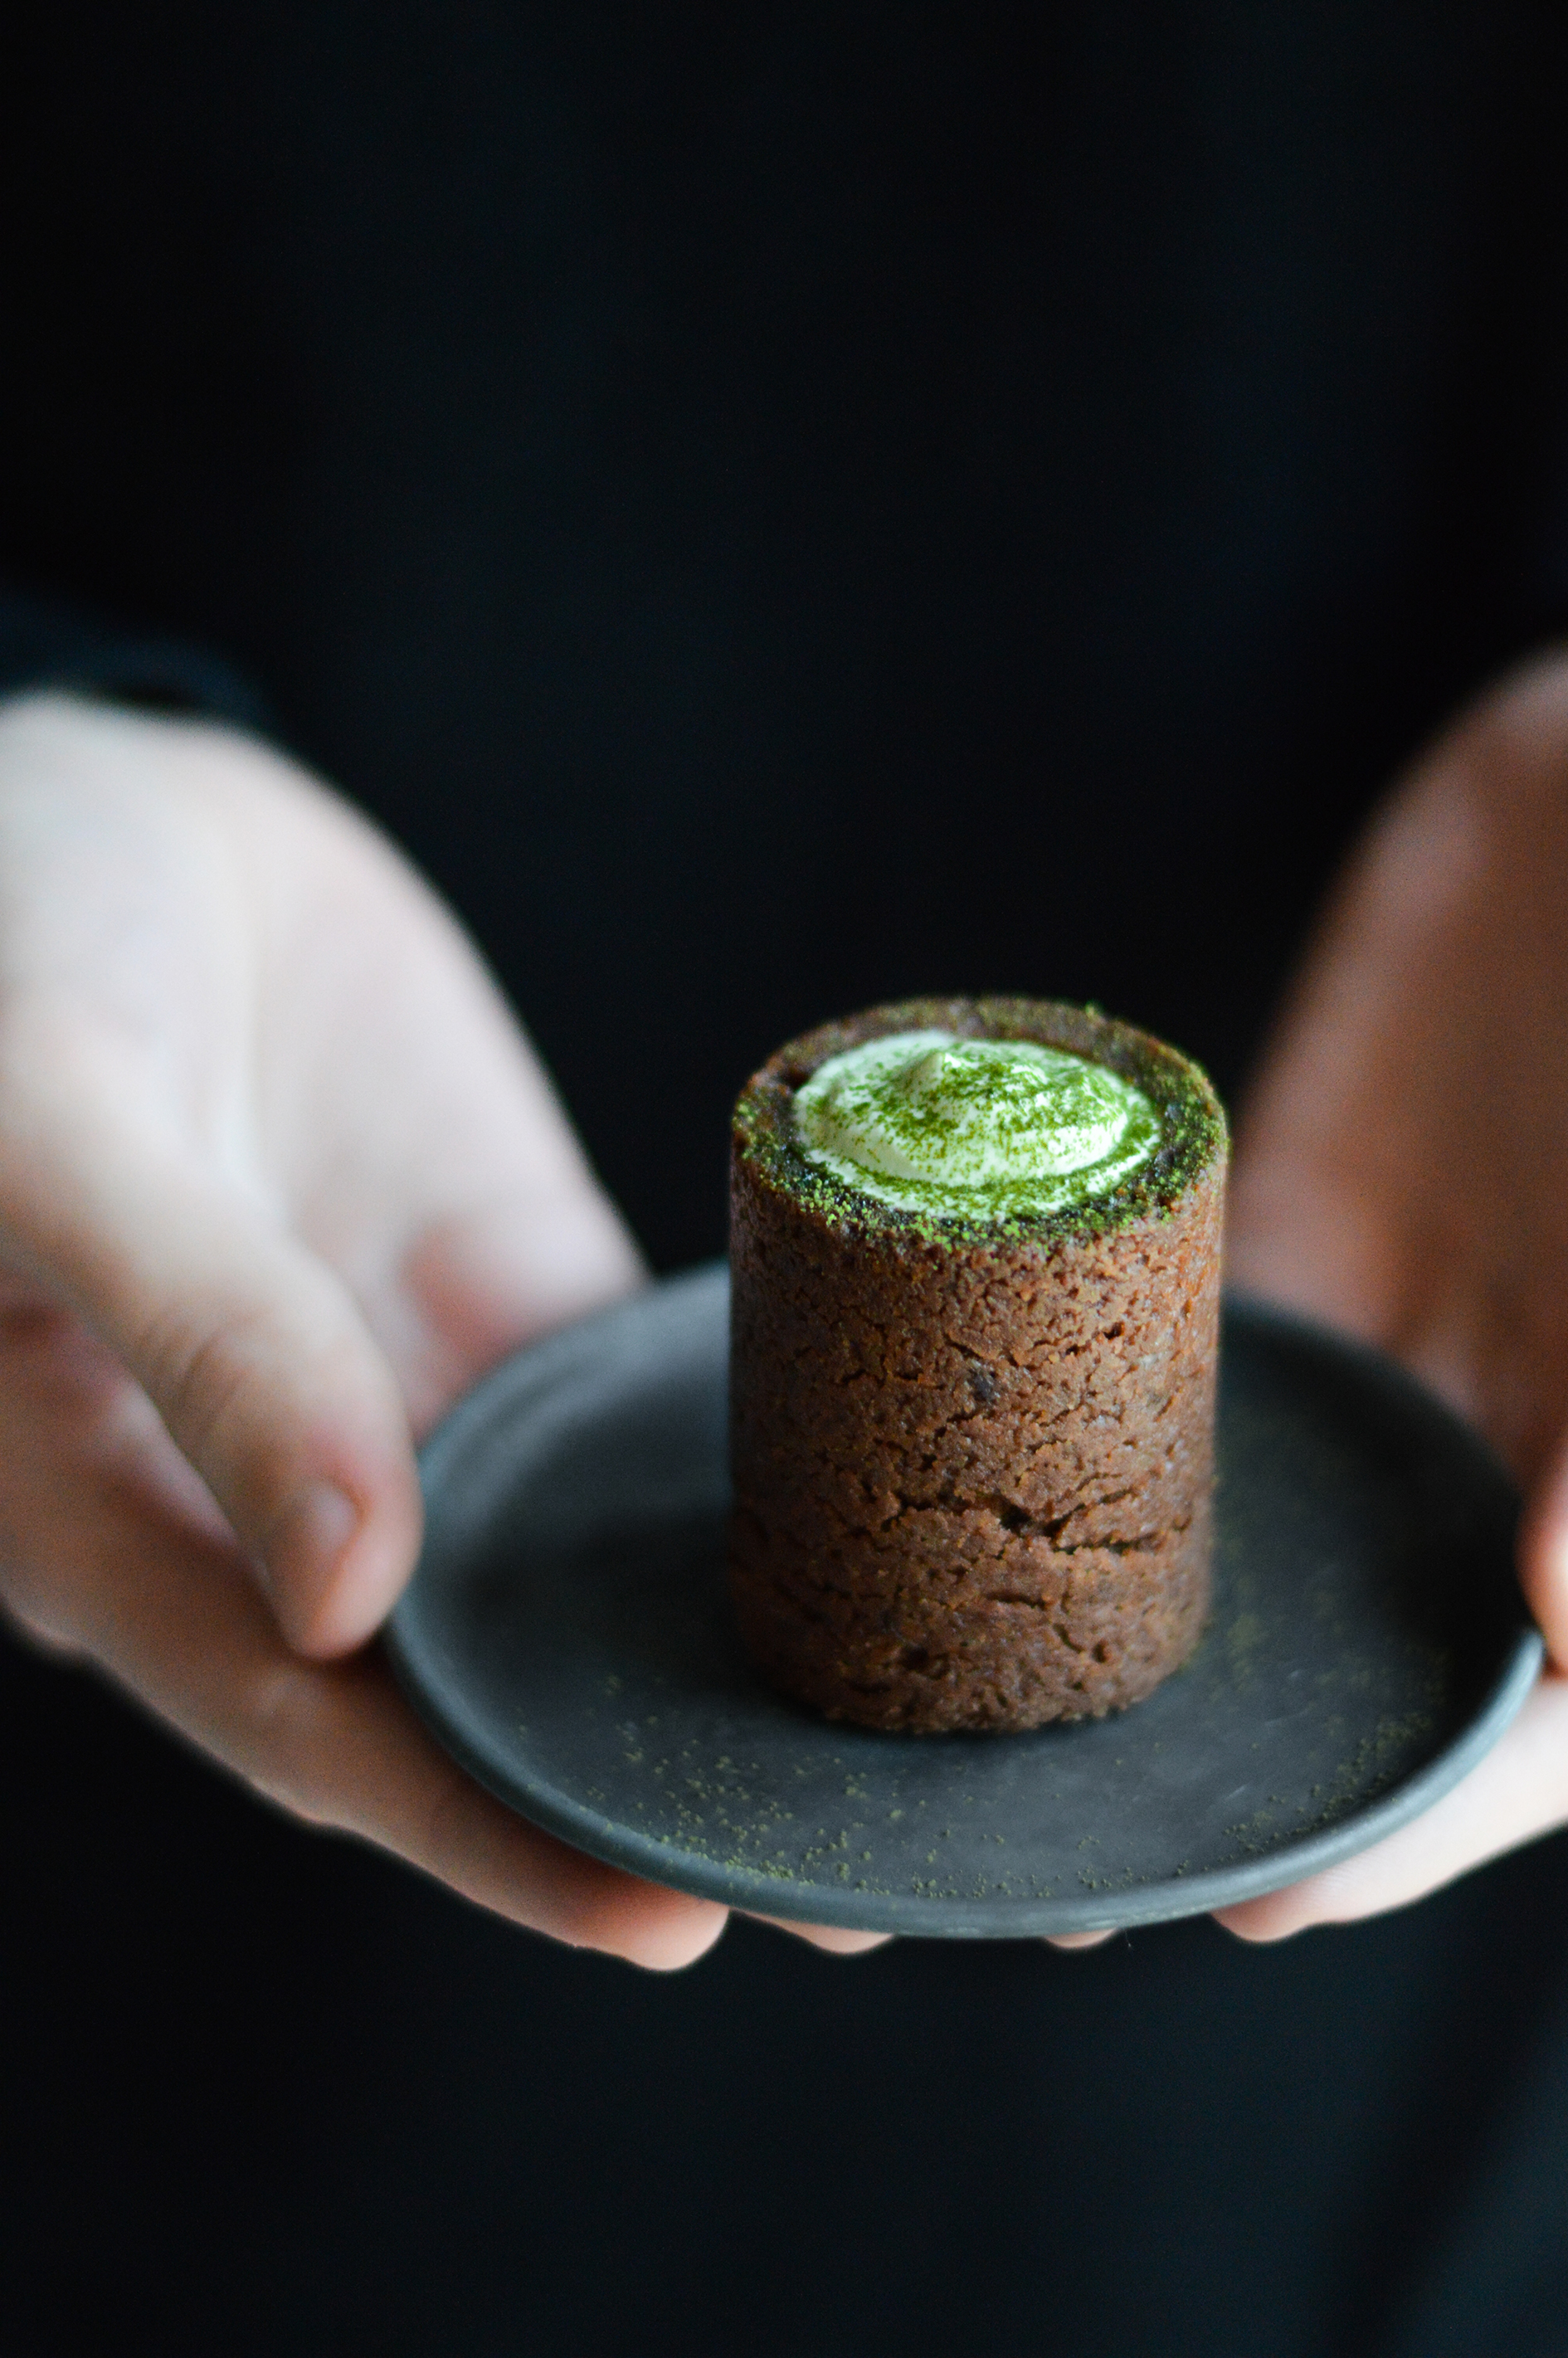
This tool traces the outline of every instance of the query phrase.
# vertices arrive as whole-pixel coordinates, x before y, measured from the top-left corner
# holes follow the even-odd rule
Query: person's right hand
[[[637,1284],[639,1256],[587,1166],[538,1065],[458,927],[407,866],[361,818],[282,758],[223,730],[38,696],[0,708],[0,1594],[34,1639],[90,1659],[185,1736],[298,1816],[369,1838],[518,1922],[651,1965],[683,1964],[719,1936],[722,1909],[622,1875],[555,1842],[484,1794],[427,1736],[375,1655],[362,1650],[412,1569],[421,1526],[413,1442],[504,1350]]]

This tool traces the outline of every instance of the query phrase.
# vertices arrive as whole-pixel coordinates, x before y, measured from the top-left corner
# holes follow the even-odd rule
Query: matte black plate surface
[[[493,1792],[573,1844],[652,1878],[775,1916],[925,1935],[1003,1937],[1174,1919],[1279,1887],[1361,1848],[1428,1807],[1484,1754],[1519,1706],[1541,1660],[1511,1574],[1516,1499],[1476,1437],[1389,1364],[1331,1336],[1243,1303],[1227,1309],[1222,1370],[1217,1600],[1193,1662],[1125,1715],[1022,1736],[906,1737],[830,1726],[780,1702],[752,1673],[732,1632],[723,1583],[726,1279],[717,1267],[667,1283],[512,1359],[460,1405],[423,1454],[429,1530],[420,1568],[391,1623],[390,1649],[406,1689],[438,1736]]]

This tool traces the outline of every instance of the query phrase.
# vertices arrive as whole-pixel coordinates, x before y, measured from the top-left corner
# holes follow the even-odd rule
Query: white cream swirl
[[[1161,1116],[1146,1096],[1123,1076],[1086,1057],[1031,1041],[960,1038],[946,1031],[923,1029],[868,1041],[825,1061],[795,1095],[796,1141],[806,1158],[875,1198],[898,1208],[995,1218],[1019,1214],[1044,1215],[1108,1192],[1151,1157],[1161,1141]]]

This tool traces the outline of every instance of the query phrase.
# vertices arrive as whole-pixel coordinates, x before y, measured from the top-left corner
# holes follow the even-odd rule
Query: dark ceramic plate
[[[420,1568],[391,1622],[390,1650],[407,1692],[440,1739],[495,1794],[572,1844],[653,1879],[773,1916],[918,1935],[1004,1937],[1175,1919],[1282,1886],[1360,1849],[1426,1809],[1483,1756],[1520,1706],[1541,1656],[1512,1578],[1515,1500],[1506,1478],[1471,1433],[1390,1364],[1329,1336],[1244,1303],[1228,1308],[1223,1352],[1217,1605],[1192,1662],[1125,1715],[1022,1736],[905,1737],[829,1725],[792,1708],[753,1677],[732,1633],[723,1581],[726,1279],[719,1267],[673,1281],[508,1361],[457,1408],[423,1453],[429,1529]]]

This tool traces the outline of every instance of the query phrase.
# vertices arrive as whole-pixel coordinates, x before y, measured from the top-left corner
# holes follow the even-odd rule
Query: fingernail
[[[276,1600],[301,1604],[312,1601],[323,1580],[331,1573],[358,1527],[361,1512],[347,1494],[331,1482],[314,1481],[302,1487],[290,1501],[269,1535],[264,1552],[267,1585]]]

